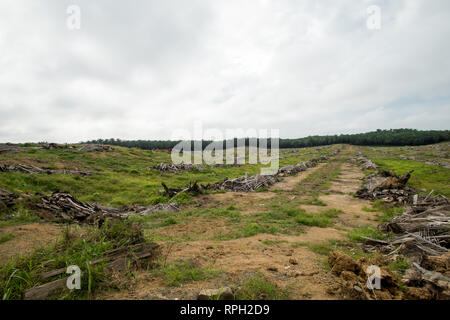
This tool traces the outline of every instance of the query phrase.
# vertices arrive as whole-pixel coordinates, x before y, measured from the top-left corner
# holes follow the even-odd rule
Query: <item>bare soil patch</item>
[[[0,244],[0,262],[6,261],[13,257],[29,253],[39,247],[45,246],[55,242],[61,234],[62,226],[51,224],[44,224],[36,223],[34,224],[7,227],[0,229],[0,233],[6,234],[10,233],[14,235],[13,239],[4,243]]]

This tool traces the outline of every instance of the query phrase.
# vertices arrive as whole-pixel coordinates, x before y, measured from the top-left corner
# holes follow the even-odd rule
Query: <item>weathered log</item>
[[[68,277],[60,279],[59,279],[39,286],[28,290],[24,292],[24,299],[27,300],[43,300],[47,298],[49,296],[60,290],[64,289],[66,286],[67,281]]]
[[[105,267],[107,271],[116,273],[125,271],[129,266],[129,261],[133,261],[131,265],[137,265],[140,260],[147,259],[156,256],[155,252],[159,247],[159,245],[155,243],[139,243],[141,244],[132,245],[112,250],[105,253],[103,257],[89,261],[89,265],[95,265],[109,260]],[[60,290],[65,288],[68,277],[66,277],[39,286],[25,291],[24,294],[24,299],[29,300],[41,300],[46,298]],[[40,275],[40,279],[48,279],[65,273],[67,269],[65,268],[60,268]]]

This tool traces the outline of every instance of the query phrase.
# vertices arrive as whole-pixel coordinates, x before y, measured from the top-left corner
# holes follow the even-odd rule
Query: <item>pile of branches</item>
[[[202,185],[202,189],[217,190],[222,190],[238,192],[251,192],[256,190],[260,188],[268,187],[276,183],[278,180],[276,175],[257,175],[259,174],[251,176],[244,176],[233,179],[228,179],[226,178],[222,181],[217,182],[212,184]]]
[[[401,215],[394,218],[389,222],[380,225],[379,229],[385,232],[390,232],[396,235],[388,241],[384,245],[390,246],[403,245],[403,247],[397,250],[402,251],[406,248],[406,256],[418,255],[420,258],[426,255],[440,255],[449,252],[450,244],[450,203],[448,199],[442,196],[427,197],[408,207],[406,211]]]
[[[94,144],[87,144],[78,148],[77,150],[87,152],[107,152],[114,151],[114,148],[108,145]]]
[[[41,145],[43,146],[37,149],[40,149],[50,150],[65,149],[76,149],[77,147],[72,145],[64,144],[49,143],[47,144]]]
[[[359,151],[357,152],[357,156],[356,158],[360,165],[361,169],[366,170],[375,170],[379,167],[369,159],[363,156],[363,154]]]
[[[178,164],[165,163],[161,163],[159,164],[154,166],[153,168],[158,170],[162,172],[173,173],[177,173],[185,171],[192,171],[196,169],[201,170],[205,168],[206,167],[201,165],[187,164],[182,164],[184,163]]]
[[[409,203],[412,201],[415,190],[406,185],[411,176],[412,171],[400,176],[391,171],[382,170],[375,173],[369,174],[366,178],[363,187],[357,191],[356,196],[363,199],[372,200],[381,199],[389,203]]]
[[[160,191],[160,195],[161,194],[167,197],[172,198],[177,195],[187,192],[191,192],[197,194],[202,194],[204,191],[204,186],[201,186],[196,182],[187,184],[185,188],[170,188],[163,182],[161,183],[164,189]]]
[[[314,166],[316,162],[310,161],[304,161],[306,162],[301,162],[294,165],[288,165],[283,167],[278,170],[278,175],[283,176],[288,176],[293,175],[299,172],[304,171],[309,168]]]
[[[379,225],[379,229],[385,232],[389,232],[394,235],[386,240],[381,240],[365,238],[365,251],[378,251],[393,257],[397,255],[403,255],[413,266],[405,272],[403,280],[405,284],[419,287],[433,297],[439,299],[450,299],[450,202],[445,196],[426,197],[420,199],[416,194],[414,203],[400,216],[396,217],[389,222]]]
[[[208,167],[204,165],[194,164],[182,164],[161,163],[154,166],[153,167],[153,168],[162,172],[173,173],[178,173],[188,171],[188,172],[196,170],[202,170]],[[236,161],[232,164],[212,164],[208,166],[212,168],[231,166],[238,167],[242,165],[240,163],[239,165]]]
[[[9,208],[13,207],[16,204],[18,199],[19,199],[19,195],[9,192],[10,191],[0,189],[0,205],[1,203],[4,207]],[[0,207],[1,209],[1,205]]]
[[[129,207],[124,207],[120,209],[111,207],[100,206],[96,204],[90,204],[79,200],[70,194],[66,193],[55,192],[50,196],[42,196],[39,203],[35,204],[39,213],[42,218],[49,221],[56,222],[95,224],[102,224],[106,218],[126,218],[133,214],[137,214],[142,216],[160,211],[178,211],[179,209],[175,203],[163,204],[158,204],[154,206],[146,207],[137,206]]]
[[[293,175],[299,172],[304,171],[309,168],[316,166],[318,162],[322,161],[326,161],[330,158],[327,156],[320,156],[322,157],[315,158],[309,161],[300,162],[294,165],[288,165],[283,167],[279,169],[277,175],[282,176],[288,176]],[[339,153],[340,149],[338,149],[329,155],[333,156]]]
[[[65,169],[58,170],[44,169],[37,167],[29,165],[17,164],[19,165],[11,164],[7,164],[1,165],[0,163],[0,172],[10,172],[15,171],[28,174],[59,174],[82,175],[92,175],[93,173],[89,171],[71,170],[63,170]]]
[[[295,165],[282,167],[275,175],[254,175],[250,176],[246,175],[233,179],[226,178],[221,181],[204,185],[198,185],[196,181],[194,184],[191,183],[184,188],[168,188],[165,183],[162,183],[164,190],[160,193],[170,198],[171,198],[180,193],[187,192],[202,193],[206,190],[221,190],[237,192],[252,192],[258,189],[269,187],[278,182],[278,176],[284,176],[293,175],[308,168],[316,166],[318,162],[328,160],[330,156],[322,156],[305,162],[301,162]],[[337,149],[331,153],[331,157],[337,154],[341,151]]]

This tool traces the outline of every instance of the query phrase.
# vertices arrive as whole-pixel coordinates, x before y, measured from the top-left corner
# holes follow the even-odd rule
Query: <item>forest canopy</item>
[[[337,144],[348,144],[366,146],[389,146],[422,145],[437,143],[450,140],[450,130],[433,130],[397,129],[383,130],[379,129],[372,132],[353,134],[328,135],[324,136],[310,136],[302,138],[292,139],[280,139],[279,144],[279,148],[298,148]],[[112,139],[100,139],[88,141],[85,143],[114,145],[128,147],[134,147],[148,150],[161,149],[171,149],[181,141],[161,140],[125,140],[110,138]],[[203,141],[203,148],[212,142],[210,141]],[[245,138],[246,146],[249,142],[249,138]],[[235,146],[237,143],[237,139],[235,139]],[[270,139],[267,144],[270,146]]]

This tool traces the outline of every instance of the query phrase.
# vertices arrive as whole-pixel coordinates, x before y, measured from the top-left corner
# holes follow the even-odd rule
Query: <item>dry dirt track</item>
[[[35,223],[33,224],[23,225],[1,228],[1,234],[14,234],[14,239],[1,244],[0,245],[0,262],[4,262],[15,256],[30,253],[33,249],[54,243],[60,235],[62,228],[61,226],[53,224],[45,224]]]
[[[194,299],[201,289],[227,286],[261,270],[272,281],[281,287],[289,288],[292,299],[338,299],[329,290],[335,282],[335,276],[323,267],[324,257],[314,253],[304,246],[294,245],[300,243],[319,243],[334,239],[346,239],[346,229],[361,225],[374,224],[373,218],[374,214],[361,210],[370,203],[355,198],[348,193],[354,192],[360,187],[363,173],[350,159],[353,154],[346,153],[339,177],[332,184],[326,195],[322,195],[318,198],[327,204],[327,209],[334,208],[344,211],[337,219],[333,227],[325,228],[307,227],[305,233],[297,235],[281,235],[259,234],[253,237],[224,241],[193,241],[177,243],[171,246],[163,243],[163,256],[167,255],[167,262],[179,260],[192,259],[202,265],[207,265],[223,271],[223,275],[216,279],[189,283],[177,288],[167,288],[160,278],[153,277],[151,273],[143,273],[135,288],[130,291],[99,296],[98,298],[121,299]],[[279,196],[274,192],[242,194],[228,193],[203,196],[200,201],[206,204],[220,199],[225,205],[232,204],[242,209],[242,214],[253,214],[258,211],[261,199],[274,198]],[[203,223],[193,220],[167,229],[168,233],[180,232],[185,233],[193,232],[211,235],[225,227],[219,222]],[[272,187],[271,190],[290,189],[320,167],[310,169],[294,177],[290,177]],[[309,213],[319,212],[324,207],[301,205]],[[262,243],[268,240],[275,242],[269,246]]]

